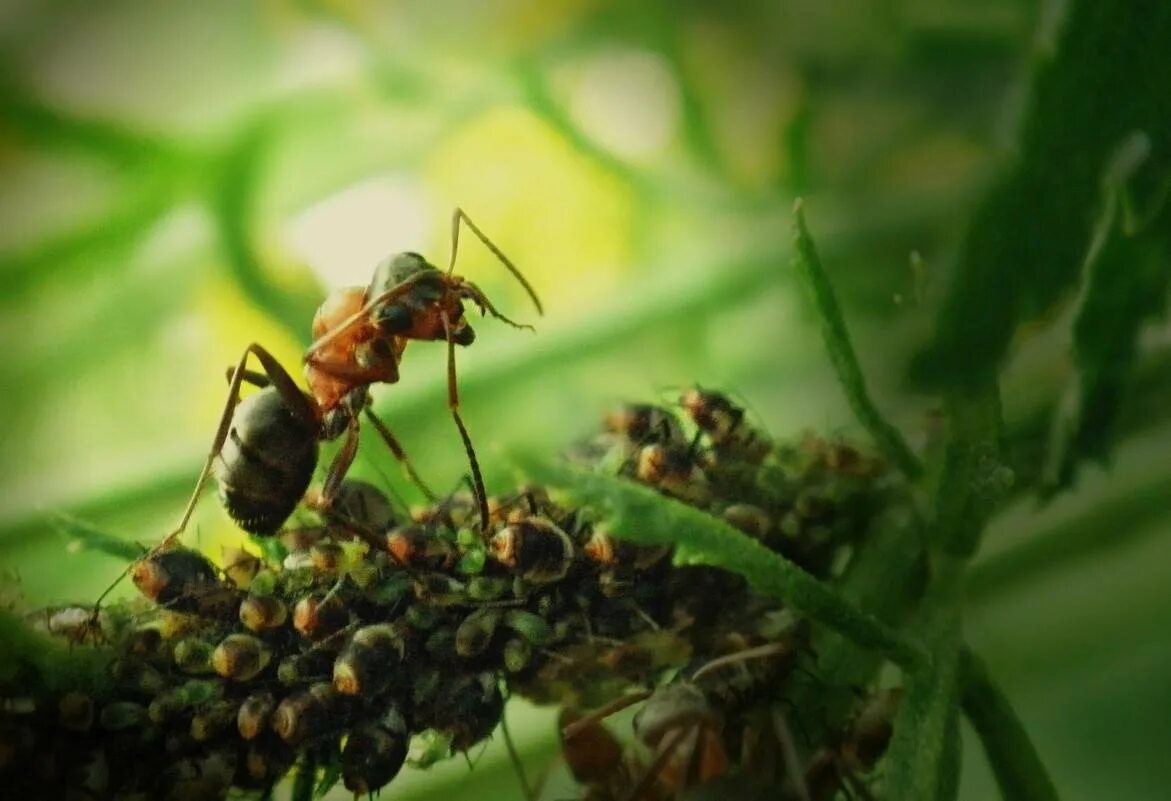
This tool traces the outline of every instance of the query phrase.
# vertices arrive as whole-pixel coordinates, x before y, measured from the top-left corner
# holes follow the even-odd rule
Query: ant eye
[[[399,304],[393,303],[376,310],[374,314],[376,324],[381,332],[392,335],[399,335],[411,329],[413,321],[410,310]]]

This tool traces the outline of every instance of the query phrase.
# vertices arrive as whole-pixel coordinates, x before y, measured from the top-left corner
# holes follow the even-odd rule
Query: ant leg
[[[454,268],[457,254],[460,223],[466,224],[476,237],[486,246],[520,283],[528,294],[539,314],[543,316],[543,307],[535,291],[518,269],[512,262],[479,228],[461,208],[457,207],[453,210],[452,223],[452,233],[450,257],[447,275],[452,275]]]
[[[251,385],[260,388],[264,388],[270,386],[271,382],[267,376],[262,373],[249,370],[242,370],[242,380]],[[236,368],[229,366],[225,372],[225,377],[230,386],[236,372]]]
[[[212,446],[178,526],[142,558],[146,559],[171,546],[184,531],[198,501],[214,463],[229,435],[233,411],[238,402],[241,385],[250,375],[276,387],[292,413],[302,419],[316,423],[318,418],[317,407],[298,387],[290,375],[268,351],[256,342],[246,347],[236,367],[230,369],[230,385],[227,399]],[[95,614],[103,600],[134,567],[133,561],[99,596],[95,604]],[[245,369],[249,354],[256,357],[264,369],[265,378]]]
[[[450,320],[445,310],[440,312],[448,349],[447,369],[448,387],[448,406],[462,438],[469,461],[481,519],[481,534],[488,537],[489,523],[489,512],[486,493],[477,458],[468,432],[459,412],[459,403],[455,361],[455,343],[452,337]]]
[[[336,498],[343,480],[353,462],[357,452],[359,442],[357,417],[351,417],[346,430],[346,438],[331,464],[321,490],[320,505],[327,510],[331,507]]]
[[[779,707],[774,707],[771,711],[770,717],[781,754],[785,775],[789,777],[790,785],[800,801],[812,801],[809,789],[805,781],[800,758],[798,754],[794,738],[783,713]]]
[[[421,478],[417,473],[407,455],[396,438],[382,420],[376,416],[370,408],[366,406],[365,413],[368,419],[396,458],[402,465],[409,478],[424,494],[430,503],[437,501],[438,497]]]
[[[185,530],[214,463],[229,435],[233,411],[238,402],[241,385],[251,371],[245,369],[249,354],[253,355],[260,361],[266,375],[265,382],[275,386],[292,413],[303,420],[316,423],[318,418],[316,406],[298,387],[287,371],[259,344],[253,343],[246,348],[237,366],[233,371],[227,399],[214,440],[193,492],[177,528],[152,550],[153,554],[173,543]]]

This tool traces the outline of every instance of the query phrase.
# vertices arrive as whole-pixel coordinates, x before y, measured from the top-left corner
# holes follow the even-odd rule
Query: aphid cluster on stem
[[[101,685],[21,694],[13,687],[0,688],[7,705],[0,715],[0,784],[25,797],[223,799],[231,789],[268,791],[295,763],[309,761],[356,793],[372,793],[395,779],[416,742],[429,744],[416,763],[472,748],[496,731],[508,695],[589,709],[633,692],[650,698],[636,719],[640,757],[613,743],[586,757],[598,765],[576,771],[589,798],[673,798],[781,752],[776,720],[748,715],[754,705],[780,706],[779,686],[806,640],[803,624],[773,602],[754,596],[740,577],[713,568],[673,565],[670,550],[621,542],[589,509],[566,506],[543,487],[522,487],[500,496],[481,499],[461,492],[400,516],[373,486],[346,480],[335,489],[346,511],[332,504],[317,524],[289,527],[268,542],[265,558],[233,553],[221,570],[196,551],[175,547],[150,552],[130,568],[142,600],[105,607],[99,652],[107,661]],[[837,446],[809,440],[793,445],[772,445],[722,396],[691,392],[682,401],[689,423],[664,408],[630,405],[608,416],[595,461],[732,522],[783,553],[802,555],[812,571],[828,578],[866,526],[865,511],[884,490],[882,466],[859,454],[829,457]],[[784,527],[810,492],[827,499],[817,523]],[[839,784],[866,759],[830,760]],[[712,661],[715,667],[663,684],[676,670]],[[739,651],[764,655],[724,665],[719,660]],[[800,749],[813,765],[823,752],[809,743]],[[675,455],[656,467],[654,446]],[[844,755],[845,737],[824,747]]]

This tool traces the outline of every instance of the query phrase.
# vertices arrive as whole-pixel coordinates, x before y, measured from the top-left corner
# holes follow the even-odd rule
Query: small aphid
[[[758,540],[764,540],[772,529],[772,521],[766,512],[758,507],[748,504],[732,504],[725,508],[721,515],[725,521],[740,530]]]
[[[503,647],[502,660],[506,670],[510,673],[519,673],[529,666],[532,659],[534,649],[532,643],[523,637],[513,637],[506,641]]]
[[[450,568],[459,557],[458,550],[451,541],[437,536],[433,531],[420,524],[398,526],[386,534],[386,549],[399,565],[429,569],[444,570]]]
[[[746,423],[744,409],[736,405],[724,394],[695,387],[684,392],[679,399],[681,405],[698,428],[702,431],[717,450],[732,453],[738,458],[751,463],[759,463],[769,451],[769,444],[762,434]]]
[[[336,724],[331,723],[331,718],[338,705],[338,696],[331,684],[323,682],[312,685],[306,690],[288,697],[279,703],[272,715],[272,729],[289,745],[297,745],[309,739],[328,734],[336,730]]]
[[[233,634],[224,639],[216,648],[212,657],[212,666],[219,675],[229,680],[245,682],[255,678],[268,664],[271,658],[271,651],[265,643],[253,636],[245,634]]]
[[[261,596],[249,595],[241,601],[238,616],[242,625],[251,631],[258,632],[283,626],[288,618],[288,610],[283,601],[274,596]]]
[[[525,581],[537,584],[550,583],[564,578],[572,565],[574,557],[574,546],[568,535],[551,521],[546,518],[533,516],[514,523],[496,533],[489,542],[489,553],[493,558],[514,570],[517,576]]]
[[[420,727],[436,729],[448,737],[453,751],[464,751],[490,735],[499,722],[503,710],[504,702],[494,671],[475,674],[463,674],[441,685],[440,691],[431,698],[424,708],[416,709],[415,724]]]
[[[519,609],[510,609],[503,615],[503,625],[514,631],[535,646],[545,645],[552,641],[554,637],[553,629],[546,620],[534,613]]]
[[[211,704],[200,710],[191,720],[189,731],[191,738],[197,742],[208,742],[226,730],[235,722],[238,713],[239,703],[231,700],[222,700]]]
[[[262,567],[262,562],[259,557],[241,548],[234,546],[222,546],[222,561],[224,574],[231,583],[240,590],[248,590],[253,579]]]
[[[91,696],[78,692],[68,692],[62,696],[58,702],[58,722],[61,727],[67,730],[79,733],[84,733],[92,727],[95,716],[94,702]]]
[[[394,677],[394,669],[402,661],[405,651],[405,645],[402,629],[394,624],[384,623],[363,627],[355,632],[334,663],[333,670],[333,687],[342,695],[372,695],[385,689]]]
[[[476,576],[469,579],[466,591],[468,598],[474,601],[491,601],[501,599],[512,586],[511,580],[500,577]]]
[[[330,541],[321,541],[312,545],[309,550],[310,562],[317,571],[327,574],[335,574],[341,571],[346,562],[345,552],[340,544]]]
[[[603,426],[608,432],[622,436],[633,446],[639,447],[651,444],[661,444],[665,445],[685,443],[684,434],[675,415],[665,408],[647,404],[625,404],[607,413],[603,419]]]
[[[147,720],[147,711],[145,706],[138,703],[121,701],[108,704],[103,707],[100,713],[99,720],[101,726],[108,731],[121,731],[141,724]]]
[[[294,763],[296,752],[280,739],[272,737],[260,737],[251,740],[242,755],[241,765],[235,779],[235,784],[243,789],[268,791],[282,777],[287,773]]]
[[[645,546],[615,538],[603,529],[595,528],[583,547],[583,551],[587,558],[603,567],[625,567],[637,570],[645,570],[658,563],[670,553],[670,546]]]
[[[503,614],[502,610],[495,608],[482,608],[473,612],[462,621],[456,630],[454,643],[455,651],[460,657],[469,658],[482,654],[488,647],[491,642]]]
[[[120,658],[115,660],[110,664],[109,669],[111,676],[120,687],[133,692],[151,695],[159,693],[166,688],[167,682],[158,669],[146,663],[137,660]]]
[[[350,732],[341,753],[341,769],[345,787],[357,796],[368,795],[376,792],[392,780],[401,769],[406,759],[410,737],[405,721],[396,708],[392,707],[377,720],[359,725]]]
[[[241,703],[236,716],[237,727],[241,737],[246,740],[253,740],[268,728],[271,716],[276,704],[275,700],[272,694],[268,692],[261,692],[250,695]]]
[[[180,640],[175,644],[173,652],[173,659],[176,666],[185,673],[198,674],[215,672],[212,663],[212,657],[215,650],[215,646],[197,637],[187,637]]]
[[[195,612],[204,610],[204,602],[221,595],[222,586],[212,563],[198,551],[184,548],[176,548],[155,553],[136,562],[130,571],[133,581],[143,595],[158,605],[181,612]]]
[[[675,497],[695,505],[706,506],[712,498],[712,491],[707,478],[697,462],[697,456],[690,447],[653,444],[644,447],[638,452],[635,473],[639,480]]]
[[[338,597],[331,595],[310,595],[300,600],[294,608],[293,619],[294,628],[306,638],[312,640],[320,640],[340,630],[349,623],[349,613],[344,604]]]

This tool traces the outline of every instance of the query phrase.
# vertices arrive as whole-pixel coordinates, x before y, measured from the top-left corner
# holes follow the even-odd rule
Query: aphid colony
[[[319,525],[285,528],[260,558],[239,552],[219,569],[196,551],[179,548],[151,551],[129,571],[144,600],[103,608],[100,636],[75,637],[74,650],[107,660],[96,684],[24,674],[0,691],[0,784],[5,797],[91,799],[221,799],[233,788],[266,793],[294,766],[362,795],[387,785],[413,753],[417,764],[470,749],[497,729],[507,694],[590,709],[632,692],[649,698],[636,720],[637,754],[619,746],[596,716],[565,742],[567,760],[588,799],[669,799],[710,783],[748,776],[804,797],[828,799],[845,783],[864,792],[863,774],[883,748],[871,744],[868,759],[852,759],[853,726],[828,743],[797,743],[779,718],[785,679],[807,642],[806,625],[775,605],[753,596],[739,577],[712,568],[673,565],[670,551],[618,542],[587,510],[560,504],[539,486],[484,500],[461,492],[399,518],[377,488],[347,479]],[[824,577],[832,577],[892,491],[881,464],[848,446],[808,438],[794,445],[774,445],[744,420],[743,411],[719,394],[691,390],[681,400],[692,433],[665,407],[627,406],[606,417],[606,433],[577,452],[599,469],[613,469],[721,516]],[[49,615],[50,631],[70,629]],[[487,507],[488,528],[480,529],[482,505]]]

